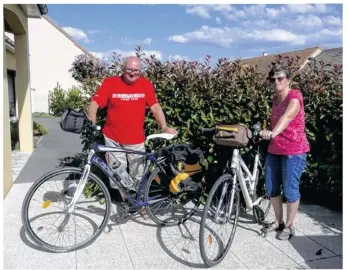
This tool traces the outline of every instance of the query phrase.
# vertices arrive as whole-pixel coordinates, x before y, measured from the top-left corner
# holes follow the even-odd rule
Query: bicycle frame
[[[69,206],[68,212],[71,213],[75,206],[77,200],[81,194],[86,184],[91,167],[92,164],[100,168],[116,185],[118,189],[122,194],[126,195],[126,199],[131,203],[132,207],[141,207],[149,205],[149,204],[158,202],[167,198],[157,199],[151,197],[146,203],[141,199],[145,186],[147,182],[147,176],[151,165],[155,164],[158,167],[163,171],[163,169],[160,164],[161,161],[159,162],[153,153],[146,152],[129,149],[119,146],[112,147],[99,144],[93,144],[88,156],[84,170],[73,199]],[[113,172],[107,164],[107,163],[95,154],[99,152],[120,152],[125,153],[136,154],[141,156],[145,156],[147,160],[144,173],[140,182],[136,198],[135,198],[120,184],[120,180],[116,179]]]
[[[227,217],[230,217],[232,213],[234,201],[234,198],[236,190],[237,178],[245,201],[246,207],[249,209],[253,209],[254,206],[259,204],[263,197],[258,198],[253,202],[252,196],[252,192],[254,191],[257,178],[259,174],[258,166],[260,163],[260,156],[257,152],[254,159],[254,164],[252,174],[251,173],[241,156],[238,149],[234,149],[231,161],[230,169],[234,172],[233,177],[233,187],[230,198],[229,203],[228,213]],[[227,191],[227,187],[228,183],[224,183],[223,190],[221,194],[216,213],[214,219],[216,220],[220,211],[223,199]],[[248,176],[245,178],[243,173],[244,173]]]
[[[247,209],[253,209],[254,206],[259,204],[262,198],[262,197],[258,198],[253,202],[252,196],[252,192],[254,191],[257,178],[259,175],[258,165],[260,164],[260,156],[257,152],[254,158],[254,164],[252,174],[251,173],[241,156],[238,149],[234,149],[233,154],[231,167],[234,171],[238,179],[239,183],[245,201]],[[248,175],[245,179],[243,172]]]

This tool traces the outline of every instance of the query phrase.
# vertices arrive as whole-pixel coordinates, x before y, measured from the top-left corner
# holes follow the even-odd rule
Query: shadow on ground
[[[292,247],[303,259],[302,267],[309,269],[342,269],[343,265],[342,258],[334,253],[333,255],[333,250],[328,249],[324,246],[330,247],[332,243],[339,243],[342,236],[338,235],[318,235],[306,236],[302,235],[300,236],[296,236],[289,240],[289,242]],[[308,241],[313,241],[320,245],[310,245]],[[325,257],[324,252],[327,252]]]

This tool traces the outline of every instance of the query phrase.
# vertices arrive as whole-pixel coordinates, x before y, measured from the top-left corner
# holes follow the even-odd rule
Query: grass
[[[50,113],[40,112],[34,112],[32,115],[32,117],[37,118],[52,118],[55,116],[48,114]]]
[[[45,136],[48,132],[48,130],[43,126],[35,121],[33,121],[33,127],[34,143],[34,147],[36,148],[42,136]],[[11,124],[11,147],[12,151],[16,150],[20,150],[19,143],[19,139],[18,122]]]

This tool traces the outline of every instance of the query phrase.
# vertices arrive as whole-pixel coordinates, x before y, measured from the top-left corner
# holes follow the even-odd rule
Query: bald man
[[[88,118],[96,124],[96,115],[98,108],[108,108],[106,122],[102,131],[104,135],[106,145],[111,146],[120,145],[134,150],[145,151],[144,141],[145,139],[144,130],[145,112],[148,105],[162,131],[166,133],[177,134],[176,130],[167,126],[165,117],[161,107],[157,100],[152,83],[147,79],[140,76],[141,68],[141,62],[139,58],[131,56],[126,58],[124,62],[122,76],[112,76],[105,79],[100,87],[93,97],[88,109]],[[136,190],[144,172],[144,157],[135,154],[115,153],[106,153],[106,159],[109,165],[113,165],[116,160],[120,162],[122,167],[127,168],[127,162],[128,160],[130,176],[134,179],[134,184],[131,189]],[[115,188],[112,182],[110,187]]]

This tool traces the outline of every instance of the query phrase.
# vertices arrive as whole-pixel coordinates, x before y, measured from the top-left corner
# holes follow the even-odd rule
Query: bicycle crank
[[[265,238],[270,227],[271,223],[263,221],[265,220],[265,215],[263,210],[257,205],[256,204],[253,208],[253,215],[255,219],[259,225],[262,225],[262,228],[260,229],[261,233],[259,235],[264,237]]]

